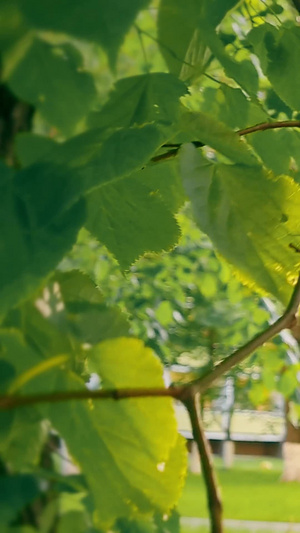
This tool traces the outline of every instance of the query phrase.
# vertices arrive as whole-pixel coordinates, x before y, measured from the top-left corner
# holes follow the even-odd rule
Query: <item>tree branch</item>
[[[211,452],[209,443],[205,435],[200,410],[199,394],[197,393],[192,395],[183,402],[188,411],[192,427],[193,436],[198,448],[203,476],[204,477],[207,494],[207,499],[211,524],[211,533],[223,533],[222,516],[223,511],[221,497],[211,458]]]
[[[300,128],[300,121],[298,120],[285,120],[287,121],[282,121],[272,122],[262,123],[243,129],[237,131],[238,135],[241,136],[247,135],[254,132],[263,131],[271,129],[290,128]]]
[[[287,120],[285,121],[269,122],[257,124],[253,126],[243,129],[236,131],[239,136],[243,136],[260,131],[264,131],[272,129],[291,128],[300,128],[300,120]],[[163,147],[172,147],[173,149],[152,158],[151,161],[156,163],[176,156],[180,147],[183,143],[171,144],[166,143]],[[197,147],[202,147],[206,145],[200,141],[191,141]]]
[[[266,342],[282,331],[283,329],[290,328],[297,322],[296,315],[300,302],[300,273],[297,282],[286,310],[282,316],[266,329],[254,337],[250,341],[227,357],[222,362],[215,366],[213,370],[208,374],[199,379],[194,382],[195,385],[202,394],[211,384],[234,366],[240,363],[249,355]]]
[[[88,389],[50,393],[42,393],[23,396],[15,394],[7,395],[0,395],[0,410],[7,410],[39,403],[54,403],[63,402],[71,400],[81,400],[90,399],[94,400],[107,399],[119,400],[133,398],[160,397],[171,397],[178,400],[186,386],[166,388],[165,387],[149,388],[144,387],[138,388],[107,389],[93,390]]]
[[[178,386],[151,388],[138,388],[108,389],[92,391],[88,389],[80,390],[37,394],[24,396],[15,394],[0,395],[0,410],[9,410],[19,407],[41,403],[54,403],[72,400],[97,399],[108,399],[119,400],[131,398],[154,397],[170,397],[185,402],[194,394],[198,392],[202,393],[217,379],[234,366],[242,361],[249,355],[285,328],[291,328],[296,320],[296,315],[300,302],[300,273],[297,282],[295,286],[289,303],[284,313],[276,322],[260,333],[239,349],[230,355],[220,363],[209,373],[188,384]]]

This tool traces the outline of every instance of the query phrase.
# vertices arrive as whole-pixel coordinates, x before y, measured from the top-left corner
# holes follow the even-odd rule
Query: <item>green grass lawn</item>
[[[210,531],[208,527],[201,526],[197,527],[181,526],[181,528],[180,533],[210,533]],[[251,531],[244,529],[234,529],[226,528],[226,533],[274,533],[274,532],[270,530],[270,531],[258,529],[253,531],[253,529],[251,529]]]
[[[216,460],[217,472],[222,493],[224,508],[224,517],[233,519],[287,522],[300,522],[300,483],[295,482],[287,483],[280,482],[280,477],[282,466],[282,461],[274,459],[256,459],[242,460],[237,458],[232,470],[224,470],[221,465],[220,460]],[[179,511],[182,516],[189,517],[207,517],[205,489],[202,476],[189,473],[179,505]],[[267,461],[271,468],[268,470],[264,469]],[[198,527],[197,533],[202,530]]]

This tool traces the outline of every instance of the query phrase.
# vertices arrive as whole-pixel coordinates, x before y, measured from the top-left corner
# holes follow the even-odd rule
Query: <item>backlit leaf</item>
[[[55,281],[58,282],[65,311],[66,331],[81,342],[94,344],[108,338],[112,338],[127,335],[129,332],[129,324],[125,315],[117,306],[109,307],[105,302],[104,298],[99,290],[88,276],[78,271],[64,272],[58,272],[55,276]]]
[[[152,73],[149,74],[125,78],[118,81],[110,94],[107,102],[100,111],[92,114],[90,119],[91,124],[102,128],[111,127],[128,127],[136,125],[141,125],[154,121],[160,123],[164,126],[168,126],[176,120],[178,114],[179,104],[179,98],[188,92],[184,83],[178,80],[175,76],[165,73]]]
[[[298,255],[290,248],[290,244],[300,232],[299,215],[300,191],[299,186],[291,179],[285,176],[275,178],[260,167],[249,167],[241,165],[228,165],[211,163],[206,159],[191,145],[185,145],[181,152],[181,160],[183,180],[187,193],[191,200],[196,219],[201,229],[208,234],[222,255],[235,266],[245,279],[287,303],[291,290],[290,286],[296,279],[300,264]]]
[[[233,57],[229,55],[217,33],[208,27],[203,20],[201,29],[205,42],[213,54],[223,67],[227,76],[233,79],[249,94],[255,97],[258,90],[258,75],[255,67],[250,58],[244,59],[242,61],[238,61]]]
[[[257,166],[258,162],[250,147],[234,132],[228,128],[222,123],[217,121],[210,115],[200,112],[183,111],[180,126],[181,131],[189,135],[190,139],[194,141],[199,141],[213,148],[234,162],[251,166]]]
[[[118,402],[111,400],[89,403],[72,401],[66,406],[49,405],[48,415],[54,426],[66,441],[70,452],[83,469],[94,499],[96,520],[101,527],[108,527],[117,517],[134,515],[156,509],[166,513],[177,502],[181,483],[177,483],[185,473],[185,445],[182,439],[178,436],[171,399],[163,398],[131,399]],[[103,342],[91,351],[88,358],[90,370],[99,372],[104,386],[151,386],[163,386],[162,369],[161,364],[149,349],[144,347],[140,340],[122,338]],[[56,384],[58,390],[79,388],[81,383],[70,376],[61,376]]]
[[[212,29],[220,23],[227,11],[231,9],[237,2],[237,0],[227,0],[222,2],[218,0],[211,1],[207,0],[161,0],[158,15],[158,34],[160,49],[170,71],[184,79],[188,79],[196,76],[202,73],[209,56],[206,43],[201,31],[203,23],[208,27]]]
[[[114,254],[123,269],[129,268],[130,264],[146,251],[160,252],[162,250],[167,250],[175,244],[179,236],[179,228],[173,215],[167,209],[160,197],[156,195],[147,187],[138,181],[133,176],[119,182],[102,188],[88,196],[87,201],[88,216],[86,226],[88,230]]]

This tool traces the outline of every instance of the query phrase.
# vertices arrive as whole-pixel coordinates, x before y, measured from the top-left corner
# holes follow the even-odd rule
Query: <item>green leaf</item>
[[[270,130],[262,132],[258,132],[250,138],[249,142],[253,147],[262,160],[264,164],[276,174],[291,174],[291,159],[294,155],[293,144],[299,142],[293,131],[289,131],[285,129],[281,130]],[[299,144],[298,149],[300,148]]]
[[[28,474],[8,476],[6,477],[0,477],[0,492],[1,496],[0,503],[0,521],[2,525],[7,524],[15,518],[18,512],[22,510],[25,506],[37,497],[39,493],[39,487],[36,478]]]
[[[13,415],[0,437],[0,453],[3,460],[14,470],[36,466],[40,459],[41,449],[45,442],[48,432],[48,427],[47,423],[43,423],[41,414],[37,408],[32,406],[7,412]],[[18,330],[11,329],[7,330],[1,329],[0,334],[1,357],[4,361],[8,362],[14,367],[17,378],[32,372],[31,380],[23,384],[22,390],[29,393],[50,392],[53,390],[53,380],[50,375],[49,371],[35,376],[32,370],[45,360],[42,355],[33,348],[27,344],[24,338]],[[2,412],[0,422],[3,423],[3,415],[7,414]]]
[[[122,518],[117,521],[114,527],[114,531],[118,533],[156,533],[154,525],[151,517],[150,519],[130,520],[131,519]]]
[[[61,166],[56,166],[46,160],[29,167],[17,174],[15,180],[11,180],[11,172],[3,167],[2,204],[0,224],[3,246],[0,250],[1,265],[0,272],[0,294],[1,300],[0,311],[4,311],[26,297],[37,288],[42,280],[56,265],[75,240],[78,231],[83,222],[84,212],[83,202],[78,202],[81,195],[107,182],[116,180],[142,167],[164,140],[162,134],[154,125],[147,125],[142,128],[135,128],[120,130],[114,133],[105,141],[99,139],[99,133],[96,129],[90,134],[79,136],[61,146],[56,147],[47,157]],[[178,234],[175,222],[170,216],[166,235],[159,244],[155,244],[155,250],[171,246],[176,240]],[[18,261],[14,260],[17,249]],[[51,184],[47,189],[44,182]],[[130,251],[130,262],[137,257],[132,258]]]
[[[154,517],[154,521],[156,526],[156,533],[180,533],[181,529],[180,526],[180,517],[179,513],[175,510],[173,510],[170,516],[166,519],[166,516],[162,516],[158,514],[157,513]]]
[[[113,530],[119,533],[180,533],[180,516],[176,511],[172,511],[171,515],[169,517],[160,513],[155,513],[154,516],[147,519],[142,520],[138,520],[122,519],[118,520]]]
[[[34,302],[29,301],[19,307],[7,315],[2,324],[4,328],[13,328],[22,330],[27,342],[33,350],[38,350],[46,358],[52,357],[61,354],[73,354],[79,351],[79,346],[75,344],[75,339],[66,334],[62,311],[63,303],[59,298],[55,287],[49,282],[46,288],[38,294],[35,294]]]
[[[88,216],[86,226],[89,231],[113,253],[123,269],[129,268],[130,264],[146,251],[158,252],[168,249],[174,245],[179,237],[179,228],[175,219],[159,197],[134,177],[130,177],[119,182],[102,188],[88,196],[87,201]]]
[[[0,394],[4,394],[7,390],[14,379],[16,372],[14,367],[10,362],[0,358]],[[0,452],[13,423],[15,413],[12,411],[5,411],[0,410]]]
[[[54,31],[68,34],[76,38],[91,42],[95,42],[103,46],[109,58],[111,66],[114,66],[116,61],[118,52],[125,36],[139,11],[144,8],[149,4],[149,0],[111,0],[108,2],[104,0],[88,0],[83,3],[79,0],[44,0],[42,4],[37,0],[20,0],[21,8],[27,19],[29,24],[38,29]]]
[[[249,398],[253,405],[261,405],[265,403],[269,398],[270,397],[270,393],[268,389],[265,386],[263,382],[262,382],[257,381],[253,383],[252,382],[250,391],[248,393]]]
[[[118,517],[134,516],[138,513],[149,512],[155,509],[165,512],[175,505],[178,499],[185,470],[185,445],[182,438],[178,437],[175,418],[171,399],[163,398],[131,399],[118,402],[111,400],[88,402],[71,401],[63,405],[49,404],[48,416],[55,427],[66,441],[70,453],[83,469],[94,500],[96,521],[102,528],[109,527]],[[162,365],[149,348],[144,347],[140,340],[123,338],[103,342],[90,351],[88,359],[90,371],[98,371],[104,386],[123,387],[148,387],[163,386]],[[56,383],[57,390],[73,390],[82,386],[81,382],[71,375],[62,374]]]
[[[17,471],[26,468],[36,467],[40,460],[40,455],[48,434],[48,429],[47,424],[41,422],[40,416],[35,409],[31,407],[23,409],[13,412],[14,416],[9,428],[1,434],[1,440],[0,447],[1,457],[12,470]],[[2,423],[2,415],[7,414],[12,414],[12,410],[1,413],[1,425]]]
[[[19,379],[21,374],[25,375],[43,363],[49,361],[40,352],[26,342],[21,332],[16,329],[11,328],[11,329],[0,329],[0,335],[2,358],[10,362],[14,366],[16,373],[16,379]],[[33,372],[29,379],[26,380],[22,386],[25,390],[29,390],[30,384],[28,388],[27,383],[35,381],[34,388],[36,385],[38,392],[42,392],[44,384],[42,374],[43,374],[43,370],[35,376]],[[45,372],[50,369],[45,368]],[[51,389],[51,384],[49,383],[50,391]]]
[[[173,315],[173,310],[172,306],[169,301],[164,300],[163,299],[155,310],[155,315],[157,319],[164,327],[168,326],[174,322]]]
[[[77,124],[88,112],[94,101],[96,94],[93,78],[83,70],[83,61],[79,52],[70,44],[51,45],[39,39],[35,39],[30,47],[21,59],[9,73],[7,81],[10,88],[19,98],[28,102],[37,108],[48,123],[55,126],[66,135],[71,134]]]
[[[213,30],[205,25],[205,18],[202,23],[201,30],[204,41],[212,53],[220,63],[222,65],[227,76],[233,79],[250,95],[255,99],[258,88],[258,74],[254,65],[250,59],[243,59],[242,61],[238,61],[233,57],[228,54],[221,40],[214,30]]]
[[[207,87],[202,91],[203,99],[201,103],[201,111],[210,114],[216,119],[224,123],[229,127],[233,129],[236,128],[244,128],[248,123],[250,103],[240,88],[239,89],[221,85],[223,86],[217,88]],[[188,99],[184,99],[187,103],[187,107],[189,107]],[[233,107],[237,111],[233,114],[232,112]]]
[[[37,161],[37,160],[42,159],[46,156],[55,148],[56,144],[51,138],[31,133],[23,133],[16,136],[15,145],[16,154],[22,166],[29,166]]]
[[[299,384],[298,378],[299,368],[299,364],[295,365],[291,365],[281,374],[280,379],[278,385],[278,391],[282,394],[287,398],[291,396],[298,388]]]
[[[173,213],[177,213],[179,209],[185,201],[186,197],[183,188],[177,160],[173,159],[166,161],[161,161],[157,164],[148,165],[138,172],[131,176],[147,187],[155,195],[161,198],[169,210]]]
[[[8,49],[24,36],[28,30],[24,22],[24,18],[20,12],[18,5],[18,0],[2,0],[0,7],[0,46],[2,53]]]
[[[259,57],[262,69],[271,82],[273,88],[282,100],[293,109],[300,110],[300,76],[298,66],[300,50],[300,28],[295,26],[287,27],[289,28],[282,27],[278,30],[273,26],[269,24],[263,24],[252,30],[248,36],[249,40],[253,46],[255,53]]]
[[[184,66],[189,46],[197,27],[199,8],[199,2],[193,0],[189,0],[183,3],[181,0],[161,0],[158,15],[158,39],[161,53],[166,61],[169,71],[179,77]],[[202,66],[205,50],[201,48],[201,44],[197,42],[197,65],[200,70]]]
[[[11,171],[1,165],[1,207],[0,228],[2,243],[0,250],[0,313],[4,312],[14,305],[27,297],[38,287],[42,280],[57,263],[74,242],[78,231],[83,222],[84,208],[83,203],[79,202],[72,206],[65,204],[69,201],[68,190],[62,190],[62,182],[66,180],[66,171],[49,165],[30,167],[16,175],[12,180]],[[52,186],[44,187],[48,179]]]
[[[239,137],[238,134],[229,129],[224,123],[219,122],[209,115],[201,112],[183,111],[180,123],[180,127],[181,131],[187,133],[191,140],[196,141],[200,141],[218,151],[234,162],[251,166],[258,166],[258,162],[254,154],[251,149],[244,140]]]
[[[202,73],[209,58],[207,47],[202,35],[201,26],[203,22],[210,27],[216,26],[220,23],[226,12],[236,4],[238,0],[227,0],[223,2],[216,0],[212,2],[208,0],[188,0],[184,2],[181,0],[161,0],[158,15],[158,38],[160,49],[170,71],[183,79],[188,79],[196,76]]]
[[[79,512],[74,511],[62,515],[59,520],[57,527],[57,533],[70,533],[71,530],[74,533],[86,533],[88,525],[86,520],[84,514]]]
[[[2,393],[9,385],[14,378],[15,376],[15,370],[13,365],[9,362],[3,359],[0,359],[0,389]]]
[[[208,114],[215,119],[226,124],[229,127],[233,129],[241,129],[251,125],[269,120],[269,116],[260,105],[246,97],[244,93],[241,89],[231,87],[227,85],[222,85],[217,88],[210,87],[205,87],[201,92],[201,96],[197,94],[197,100],[193,103],[193,95],[184,98],[183,102],[187,108],[193,111],[201,111]],[[249,143],[249,136],[247,140]]]
[[[113,307],[108,307],[105,303],[104,298],[99,290],[88,276],[78,271],[65,272],[67,273],[58,272],[55,276],[55,280],[59,285],[66,316],[66,328],[69,333],[81,342],[86,343],[95,344],[106,339],[127,335],[129,332],[129,324],[125,315],[117,306]]]
[[[141,169],[150,159],[155,152],[163,143],[166,139],[162,132],[153,124],[148,124],[144,126],[120,129],[107,137],[107,132],[96,129],[75,137],[63,144],[56,147],[56,149],[46,157],[58,164],[68,165],[78,173],[78,178],[72,182],[76,194],[86,193],[109,182],[117,180]]]
[[[94,129],[78,135],[63,143],[55,143],[51,141],[53,149],[50,149],[50,143],[40,136],[28,135],[24,136],[25,143],[22,149],[22,135],[21,138],[21,158],[27,146],[30,153],[30,158],[37,164],[31,168],[35,170],[32,181],[38,179],[39,164],[44,166],[41,171],[45,171],[44,167],[50,167],[48,172],[55,172],[50,166],[54,164],[66,169],[66,175],[59,178],[64,180],[64,194],[61,199],[54,181],[55,188],[53,193],[60,199],[63,209],[77,201],[79,197],[104,184],[117,180],[143,168],[158,148],[162,145],[166,138],[162,131],[152,123],[139,127],[123,128],[113,132],[100,129]],[[33,189],[37,188],[37,195],[42,194],[37,183]],[[28,170],[25,175],[29,175],[32,170]],[[63,168],[58,169],[62,174]]]
[[[107,102],[99,112],[95,112],[91,116],[90,124],[95,127],[107,128],[110,127],[128,127],[153,122],[159,123],[165,126],[170,126],[177,118],[179,107],[179,98],[187,93],[187,88],[184,83],[179,80],[173,75],[165,73],[153,73],[125,78],[117,81],[114,88],[110,94]]]
[[[290,297],[291,285],[296,279],[300,264],[299,258],[289,245],[300,231],[299,216],[300,188],[294,181],[285,176],[275,178],[260,167],[250,167],[239,165],[214,164],[205,159],[192,145],[185,145],[181,151],[181,161],[184,186],[191,200],[198,225],[212,240],[221,254],[236,267],[245,280],[269,292],[286,303]]]
[[[203,5],[202,9],[201,18],[205,21],[210,25],[214,27],[218,26],[226,14],[238,4],[240,0],[202,0],[199,2],[197,2]]]

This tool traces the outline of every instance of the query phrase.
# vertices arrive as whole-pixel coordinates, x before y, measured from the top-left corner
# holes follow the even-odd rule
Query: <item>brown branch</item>
[[[180,145],[178,145],[178,147],[163,153],[152,158],[151,157],[151,162],[157,163],[158,162],[164,160],[169,159],[176,156],[178,152]],[[173,146],[175,146],[174,144]]]
[[[163,387],[151,388],[144,388],[146,387],[136,388],[108,389],[92,390],[88,389],[58,392],[54,393],[42,393],[23,396],[15,394],[7,395],[0,395],[0,410],[8,410],[20,407],[31,405],[38,403],[54,403],[63,402],[71,400],[78,400],[93,399],[91,400],[108,399],[119,400],[133,398],[160,397],[171,397],[179,400],[185,386],[180,387],[173,387],[167,388]]]
[[[300,128],[300,121],[296,120],[287,120],[285,121],[269,122],[257,124],[244,129],[242,129],[235,132],[240,136],[243,136],[260,131],[264,131],[272,129],[289,128]],[[163,160],[168,159],[177,155],[179,149],[182,145],[182,143],[178,143],[170,144],[166,143],[161,147],[172,147],[173,149],[169,151],[159,155],[152,158],[151,161],[156,163]],[[190,141],[197,147],[202,147],[206,145],[200,141]]]
[[[0,395],[0,410],[8,410],[23,406],[49,402],[54,403],[72,400],[97,399],[110,399],[119,400],[131,398],[154,397],[171,397],[185,402],[192,394],[205,391],[213,382],[234,366],[242,361],[255,350],[281,331],[286,328],[291,328],[296,320],[296,315],[300,302],[300,273],[297,282],[295,286],[289,303],[284,313],[276,322],[260,333],[242,347],[230,355],[220,363],[209,373],[188,384],[178,386],[151,388],[132,388],[101,390],[92,391],[88,389],[80,390],[37,394],[24,396],[15,394]]]
[[[204,431],[200,410],[199,394],[191,394],[191,396],[183,402],[188,411],[192,427],[193,436],[198,448],[203,476],[205,483],[207,495],[207,499],[211,524],[211,533],[223,533],[222,516],[223,508],[219,489],[212,462],[210,446]]]
[[[240,136],[248,135],[248,134],[260,131],[263,131],[271,129],[290,128],[300,128],[300,121],[298,120],[288,120],[284,121],[273,122],[261,123],[244,129],[238,130],[236,133]]]

